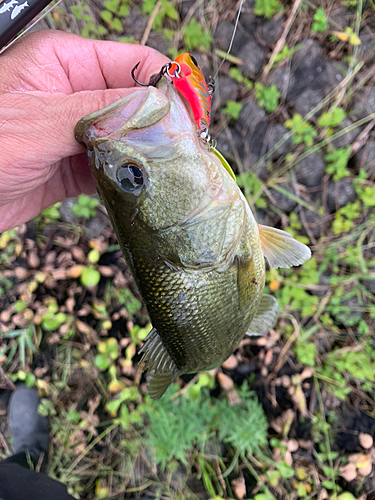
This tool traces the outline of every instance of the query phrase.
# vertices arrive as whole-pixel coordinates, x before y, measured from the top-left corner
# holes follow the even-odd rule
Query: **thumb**
[[[57,161],[69,156],[73,156],[80,153],[84,150],[83,146],[79,145],[74,136],[74,129],[78,121],[85,116],[101,109],[109,105],[135,91],[135,89],[108,89],[106,90],[84,91],[68,95],[56,94],[48,94],[47,98],[50,109],[48,124],[50,132],[49,143],[55,148],[55,154],[59,157],[54,160]]]

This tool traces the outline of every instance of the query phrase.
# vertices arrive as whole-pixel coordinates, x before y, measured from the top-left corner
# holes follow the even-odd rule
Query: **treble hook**
[[[159,73],[157,73],[151,76],[148,84],[141,82],[135,77],[134,73],[135,71],[138,67],[140,63],[140,60],[131,71],[131,75],[134,81],[138,84],[145,87],[152,86],[156,87],[159,82],[163,76],[167,73],[168,75],[168,71],[171,65],[171,63],[166,63],[168,64],[163,65]]]
[[[146,87],[150,85],[151,84],[146,84],[141,82],[135,77],[134,73],[135,71],[138,67],[141,61],[139,61],[134,67],[131,72],[132,79],[138,84],[142,86],[146,86]]]

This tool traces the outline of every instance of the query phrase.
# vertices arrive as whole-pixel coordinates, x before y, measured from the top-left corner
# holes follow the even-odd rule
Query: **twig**
[[[295,340],[300,337],[299,327],[297,322],[293,316],[290,317],[292,323],[294,327],[294,331],[285,344],[282,349],[279,355],[277,363],[273,370],[268,376],[265,382],[265,386],[273,379],[285,363],[285,359],[287,355],[287,352]]]
[[[158,0],[151,15],[149,19],[145,30],[140,43],[141,45],[145,45],[146,44],[150,34],[152,27],[154,21],[159,11],[161,4],[162,0]]]
[[[369,132],[371,131],[375,124],[375,119],[371,121],[359,135],[357,139],[353,144],[352,147],[351,156],[355,154],[359,149],[361,149],[368,140]]]
[[[288,34],[292,24],[296,16],[297,11],[302,0],[295,0],[290,14],[281,37],[278,41],[272,53],[269,61],[265,68],[261,77],[262,80],[266,79],[273,65],[277,55],[282,49],[285,43],[286,38]]]
[[[14,391],[16,388],[12,381],[6,376],[2,368],[0,366],[0,389],[5,389]]]
[[[172,400],[182,395],[197,381],[199,377],[199,373],[192,378],[184,387],[175,393],[169,398]]]

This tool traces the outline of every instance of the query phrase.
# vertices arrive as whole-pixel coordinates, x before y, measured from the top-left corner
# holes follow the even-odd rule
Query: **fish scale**
[[[216,271],[202,272],[197,271],[189,273],[183,272],[175,272],[163,264],[149,268],[145,261],[137,261],[134,276],[148,311],[153,320],[153,325],[156,330],[169,333],[163,340],[168,351],[174,353],[174,359],[178,367],[188,372],[201,370],[222,359],[228,357],[243,335],[250,323],[257,305],[256,301],[249,307],[245,307],[245,313],[239,322],[239,312],[241,308],[237,294],[233,293],[237,288],[237,270],[235,266],[228,272],[224,273]],[[249,279],[249,295],[253,297],[262,291],[263,285],[253,285]],[[216,307],[220,307],[220,315],[213,314]],[[257,276],[258,281],[262,284],[262,276]],[[182,293],[185,297],[184,302],[180,300]],[[201,286],[197,286],[197,281],[201,281]],[[154,293],[158,290],[162,293]]]

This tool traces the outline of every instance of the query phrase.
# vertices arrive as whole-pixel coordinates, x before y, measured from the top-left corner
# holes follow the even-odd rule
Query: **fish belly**
[[[149,266],[148,262],[136,262],[135,277],[150,316],[152,323],[180,372],[194,372],[218,365],[228,357],[238,345],[246,332],[256,311],[263,286],[260,282],[253,285],[253,292],[245,305],[239,299],[237,268],[235,264],[224,272],[214,270],[206,271],[181,271],[172,269],[164,263]]]

